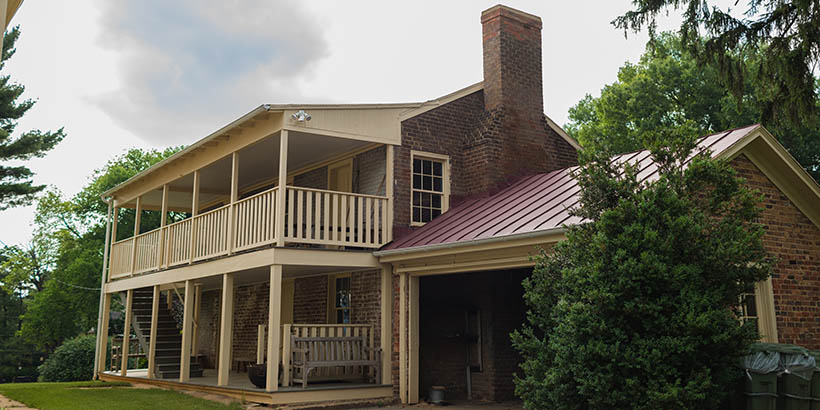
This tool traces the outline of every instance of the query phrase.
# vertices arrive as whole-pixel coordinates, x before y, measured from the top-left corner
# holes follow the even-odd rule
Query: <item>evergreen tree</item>
[[[649,143],[661,176],[653,181],[639,182],[635,166],[614,163],[605,151],[582,151],[582,164],[576,176],[582,189],[579,207],[572,212],[588,222],[568,228],[567,238],[539,257],[533,275],[524,281],[525,301],[529,309],[525,326],[513,334],[513,343],[523,356],[523,376],[516,378],[516,391],[528,409],[718,409],[741,375],[737,362],[758,335],[753,323],[741,324],[736,317],[739,297],[769,275],[770,265],[761,242],[763,227],[756,222],[760,212],[760,197],[747,189],[728,163],[698,156],[683,166],[694,144],[687,131],[659,136]]]
[[[34,199],[34,195],[43,189],[44,185],[35,185],[32,179],[34,173],[24,165],[11,165],[10,161],[24,161],[36,157],[42,157],[65,137],[63,129],[52,131],[31,130],[23,133],[16,137],[12,137],[18,121],[35,103],[31,100],[18,100],[24,91],[24,86],[11,82],[9,75],[2,75],[0,79],[0,210],[29,203]],[[3,50],[0,59],[0,71],[5,66],[5,62],[15,54],[16,50],[14,46],[20,34],[18,26],[6,33],[3,42]]]
[[[678,32],[685,47],[697,57],[699,62],[715,68],[738,104],[742,104],[747,80],[750,75],[756,82],[767,84],[770,98],[766,102],[764,112],[766,121],[774,119],[781,113],[795,126],[818,115],[816,80],[813,74],[820,62],[820,0],[756,0],[736,1],[730,6],[718,6],[707,0],[632,0],[634,8],[611,22],[618,28],[637,31],[648,28],[651,38],[655,38],[658,15],[664,16],[672,9],[681,11],[683,18]],[[752,67],[746,57],[751,54],[759,55],[759,59]]]

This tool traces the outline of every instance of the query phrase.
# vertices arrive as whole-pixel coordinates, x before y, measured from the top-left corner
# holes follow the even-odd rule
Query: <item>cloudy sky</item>
[[[482,80],[480,12],[499,0],[413,1],[161,0],[32,0],[24,2],[13,21],[23,31],[15,54],[3,72],[27,87],[24,96],[39,101],[20,123],[17,130],[65,128],[68,137],[45,158],[29,161],[39,183],[56,186],[67,195],[73,195],[87,183],[89,174],[112,157],[130,147],[155,148],[191,143],[262,103],[363,103],[425,101]],[[618,67],[626,61],[637,61],[647,38],[643,35],[625,35],[611,26],[609,21],[629,8],[629,0],[529,1],[509,0],[504,3],[542,17],[545,112],[559,124],[567,122],[567,110],[587,93],[597,94],[602,86],[615,80]],[[33,207],[0,211],[0,240],[10,245],[26,241],[30,236]]]

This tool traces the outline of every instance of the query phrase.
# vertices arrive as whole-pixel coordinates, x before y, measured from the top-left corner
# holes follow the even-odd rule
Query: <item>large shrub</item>
[[[581,208],[573,212],[589,222],[569,229],[566,240],[556,245],[550,254],[542,254],[531,277],[525,280],[525,301],[529,308],[526,326],[513,334],[513,342],[524,358],[523,375],[516,379],[516,393],[524,400],[526,409],[718,409],[739,378],[738,359],[758,336],[753,323],[742,324],[737,320],[736,307],[741,294],[753,291],[755,282],[766,278],[770,268],[761,241],[763,229],[756,221],[760,211],[758,195],[747,190],[728,163],[699,156],[683,167],[694,141],[684,139],[670,148],[653,148],[653,157],[660,166],[661,176],[655,181],[641,182],[635,169],[614,164],[605,153],[585,153],[577,176],[582,187]]]
[[[83,335],[68,340],[58,347],[39,368],[40,380],[48,382],[77,381],[91,380],[93,376],[93,369],[96,339],[94,335]]]

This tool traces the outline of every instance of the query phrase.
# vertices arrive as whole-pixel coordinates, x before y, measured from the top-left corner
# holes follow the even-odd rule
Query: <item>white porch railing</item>
[[[387,242],[386,238],[389,200],[385,197],[296,187],[287,187],[287,211],[285,233],[285,240],[290,242],[377,248]]]
[[[267,190],[236,202],[136,236],[113,243],[111,248],[109,280],[190,263],[276,243],[276,225],[278,220],[284,224],[284,242],[370,248],[379,248],[388,241],[388,208],[390,202],[387,197],[295,187],[287,187],[286,205],[284,210],[276,210],[278,188]]]

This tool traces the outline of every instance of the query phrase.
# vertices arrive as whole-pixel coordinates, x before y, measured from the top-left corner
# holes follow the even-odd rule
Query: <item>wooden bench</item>
[[[354,377],[368,378],[365,369],[373,368],[377,385],[381,380],[381,348],[371,349],[365,336],[317,337],[295,337],[291,337],[291,365],[294,370],[292,381],[301,382],[303,389],[307,387],[307,383],[310,372],[316,369],[324,368],[328,369],[322,378],[326,380],[339,380]]]

